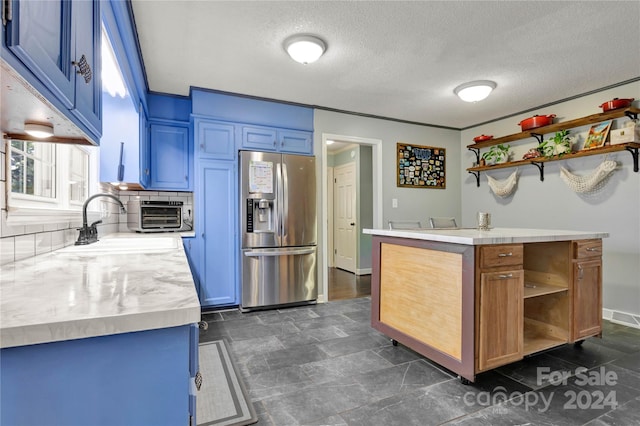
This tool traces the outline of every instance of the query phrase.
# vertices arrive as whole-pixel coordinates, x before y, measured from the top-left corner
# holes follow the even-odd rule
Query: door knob
[[[351,222],[350,225],[353,226],[355,225],[355,222]]]

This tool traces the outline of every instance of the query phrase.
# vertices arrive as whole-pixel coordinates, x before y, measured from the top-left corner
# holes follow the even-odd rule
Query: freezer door
[[[281,154],[246,151],[240,151],[239,157],[240,163],[239,174],[240,202],[239,208],[240,214],[240,236],[242,248],[257,247],[275,247],[279,245],[279,236],[282,228],[278,198],[281,176]]]
[[[305,247],[266,249],[247,249],[242,251],[242,285],[241,306],[243,310],[267,306],[317,300],[316,261],[316,246]]]
[[[284,247],[317,245],[316,180],[315,158],[310,156],[292,155],[284,154],[282,158],[282,211],[281,215],[282,229],[280,245]]]

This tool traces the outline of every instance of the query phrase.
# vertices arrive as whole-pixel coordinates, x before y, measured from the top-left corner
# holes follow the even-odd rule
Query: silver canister
[[[491,214],[486,212],[478,212],[477,222],[478,224],[478,229],[481,230],[488,230],[490,229],[491,221]]]

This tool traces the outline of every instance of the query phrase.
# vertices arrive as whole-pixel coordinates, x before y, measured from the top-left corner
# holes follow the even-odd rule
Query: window
[[[97,170],[93,170],[94,147],[51,143],[10,140],[7,144],[8,161],[7,186],[10,190],[7,195],[7,222],[17,224],[39,223],[60,223],[80,219],[83,202],[87,199],[92,176],[97,176]]]
[[[21,194],[47,198],[51,199],[56,197],[55,186],[55,145],[22,141],[11,141],[11,162],[10,166],[11,174],[11,192],[15,194]]]

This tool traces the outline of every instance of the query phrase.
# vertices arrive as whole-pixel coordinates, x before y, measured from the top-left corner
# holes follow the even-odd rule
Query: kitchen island
[[[0,273],[0,347],[1,425],[104,425],[127,424],[188,425],[195,412],[195,378],[198,365],[198,323],[200,319],[200,306],[180,236],[173,234],[110,234],[94,244],[69,247],[2,266]]]
[[[457,373],[462,380],[475,381],[477,374],[521,359],[526,355],[569,343],[580,344],[587,337],[600,335],[602,312],[602,239],[609,236],[604,232],[498,228],[485,231],[455,228],[402,230],[364,229],[365,233],[372,235],[372,278],[371,287],[372,309],[371,326],[430,359]]]

